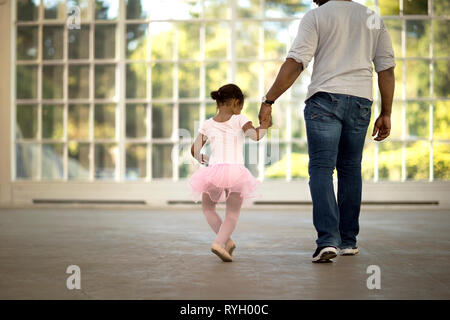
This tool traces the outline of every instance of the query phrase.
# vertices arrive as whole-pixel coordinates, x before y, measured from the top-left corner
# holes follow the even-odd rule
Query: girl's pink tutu
[[[260,194],[256,192],[257,188],[260,183],[243,164],[218,163],[207,167],[205,166],[200,167],[189,179],[189,185],[192,199],[197,203],[197,202],[201,201],[203,192],[208,193],[212,201],[217,202],[225,202],[231,192],[239,192],[243,201],[242,207],[248,206],[256,199],[260,198]]]

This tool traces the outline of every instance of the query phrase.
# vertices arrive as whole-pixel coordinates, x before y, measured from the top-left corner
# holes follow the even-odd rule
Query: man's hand
[[[377,137],[373,139],[377,141],[382,141],[390,135],[391,126],[391,122],[390,115],[383,115],[381,114],[377,119],[374,124],[374,128],[373,131],[372,136],[374,136],[378,133]]]
[[[272,109],[270,105],[265,103],[262,103],[260,109],[258,117],[260,124],[265,123],[267,124],[268,123],[270,124],[269,127],[273,125],[272,124],[271,113]]]

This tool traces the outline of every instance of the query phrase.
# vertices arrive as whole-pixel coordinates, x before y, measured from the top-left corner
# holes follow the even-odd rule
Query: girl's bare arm
[[[262,122],[259,127],[255,128],[254,127],[251,121],[249,121],[241,128],[244,132],[244,134],[254,141],[258,141],[262,139],[266,133],[267,129],[270,125],[270,123],[268,122]]]
[[[203,154],[201,154],[201,151],[203,147],[207,140],[207,136],[203,135],[204,134],[199,134],[194,142],[191,147],[191,153],[194,158],[200,163],[203,164],[207,163],[208,159],[207,155]]]

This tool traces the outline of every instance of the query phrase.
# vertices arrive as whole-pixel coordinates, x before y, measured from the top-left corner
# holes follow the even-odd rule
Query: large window
[[[228,82],[234,82],[242,88],[247,97],[243,112],[256,124],[260,98],[272,83],[296,34],[299,21],[305,12],[314,7],[311,0],[70,0],[17,0],[14,7],[15,87],[14,112],[15,118],[15,178],[23,180],[114,180],[119,181],[165,179],[179,180],[187,177],[198,167],[190,154],[190,146],[200,124],[216,112],[214,101],[209,98],[209,92]],[[363,160],[364,180],[433,180],[450,178],[450,120],[448,37],[449,5],[447,0],[406,1],[359,1],[380,12],[389,29],[397,58],[397,86],[394,106],[392,136],[382,143],[372,142],[369,131]],[[284,94],[274,108],[273,119],[274,125],[262,142],[245,141],[245,157],[247,168],[262,179],[307,179],[307,149],[303,115],[304,102],[312,68],[312,63],[289,91]],[[73,30],[67,20],[79,14],[81,28]],[[374,94],[373,120],[379,111],[378,95]]]

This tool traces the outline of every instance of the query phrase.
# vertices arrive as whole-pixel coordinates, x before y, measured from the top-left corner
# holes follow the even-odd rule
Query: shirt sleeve
[[[241,129],[247,122],[251,121],[248,117],[243,114],[240,114],[239,118],[238,119],[239,125]]]
[[[301,19],[296,37],[290,49],[286,58],[290,58],[294,59],[297,63],[302,63],[304,69],[306,69],[316,52],[317,47],[318,43],[318,32],[316,24],[314,17],[314,10],[311,10],[306,13],[302,19]]]
[[[395,65],[394,53],[391,40],[388,32],[383,21],[381,19],[380,31],[375,52],[375,56],[373,61],[375,68],[375,72],[379,72],[396,66]]]
[[[208,120],[204,121],[203,123],[198,130],[199,133],[204,135],[206,136],[207,134]]]

